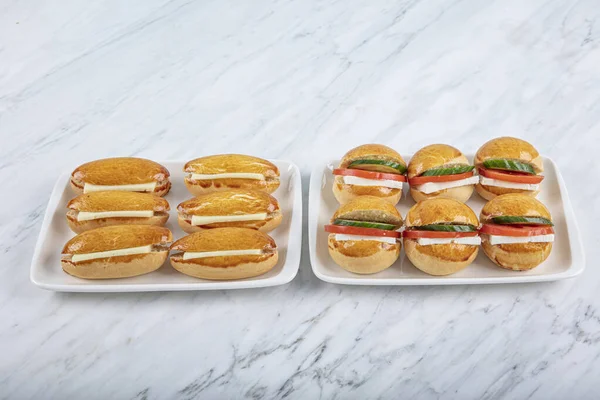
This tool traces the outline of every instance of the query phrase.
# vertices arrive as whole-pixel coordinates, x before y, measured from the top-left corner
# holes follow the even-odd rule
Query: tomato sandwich
[[[390,267],[399,257],[401,246],[400,238],[401,234],[398,230],[403,224],[402,216],[392,204],[378,197],[372,196],[362,196],[354,199],[339,208],[332,217],[330,224],[325,226],[325,231],[329,233],[328,240],[328,248],[330,256],[341,267],[351,272],[359,274],[366,274],[377,273]]]

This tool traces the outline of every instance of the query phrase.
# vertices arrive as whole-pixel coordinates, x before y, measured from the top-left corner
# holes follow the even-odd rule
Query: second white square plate
[[[310,257],[313,271],[317,277],[324,281],[339,284],[362,285],[436,285],[535,282],[559,280],[576,276],[584,270],[585,264],[583,249],[573,210],[562,178],[554,162],[544,157],[544,179],[538,199],[546,205],[552,214],[555,225],[555,241],[551,255],[543,264],[529,271],[513,271],[502,269],[489,260],[481,249],[475,261],[465,269],[455,274],[447,276],[430,276],[414,267],[402,251],[396,263],[389,268],[376,274],[368,275],[353,274],[338,266],[329,256],[327,241],[328,234],[323,229],[339,206],[332,192],[333,178],[332,169],[340,163],[336,161],[315,166],[310,178],[309,209],[309,235]],[[404,218],[410,206],[415,204],[404,186],[404,194],[397,207]],[[485,202],[475,191],[468,204],[478,216]]]
[[[302,200],[301,177],[298,167],[291,162],[279,160],[270,160],[280,169],[280,186],[273,194],[279,202],[283,217],[281,225],[269,234],[277,243],[279,254],[279,260],[276,266],[266,274],[252,278],[232,281],[213,281],[194,278],[180,273],[171,267],[168,260],[160,269],[151,273],[131,278],[100,280],[84,280],[69,275],[63,272],[60,263],[61,250],[66,242],[75,235],[69,228],[66,221],[66,206],[69,200],[76,196],[69,186],[70,172],[63,174],[58,180],[51,195],[33,257],[30,277],[32,282],[38,286],[49,290],[75,292],[124,292],[202,290],[253,288],[281,285],[290,282],[297,274],[300,261],[302,237]],[[193,197],[187,190],[184,184],[183,161],[160,161],[171,173],[172,188],[165,198],[169,201],[171,208],[169,221],[166,226],[172,231],[175,241],[186,234],[177,225],[177,206],[180,202]]]

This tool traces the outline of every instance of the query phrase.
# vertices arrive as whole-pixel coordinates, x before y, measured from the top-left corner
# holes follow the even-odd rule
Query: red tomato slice
[[[355,169],[333,169],[333,175],[352,176],[368,179],[383,180],[391,180],[403,182],[406,182],[406,175],[397,174],[385,173],[370,171]]]
[[[396,231],[371,228],[364,228],[348,226],[332,225],[325,225],[325,231],[331,233],[339,234],[358,235],[372,236],[391,237],[399,238],[401,235],[401,233]]]
[[[492,169],[479,168],[479,174],[488,178],[500,180],[510,182],[530,184],[536,184],[541,183],[545,176],[537,175],[531,175],[512,172],[491,170]]]
[[[480,230],[481,233],[485,234],[501,236],[505,236],[522,237],[554,234],[554,229],[550,226],[533,226],[513,225],[483,224]]]
[[[420,185],[425,183],[436,182],[447,182],[460,180],[468,178],[474,175],[474,171],[470,171],[465,173],[459,174],[448,175],[430,176],[420,176],[408,179],[408,181],[411,186],[416,185]]]
[[[436,231],[414,230],[405,230],[403,233],[403,237],[408,239],[427,238],[450,238],[469,237],[473,237],[478,235],[478,231],[472,232],[450,232]]]

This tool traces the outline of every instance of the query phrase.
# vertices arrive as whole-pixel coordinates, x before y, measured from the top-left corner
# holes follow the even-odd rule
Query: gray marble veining
[[[318,398],[595,399],[600,397],[600,275],[596,264],[600,243],[596,230],[600,209],[596,159],[600,146],[600,12],[597,0],[565,1],[385,0],[311,1],[260,0],[251,2],[178,0],[57,2],[26,3],[7,0],[0,4],[0,173],[3,184],[0,236],[0,398],[129,398],[133,399],[194,398]],[[288,285],[266,289],[188,293],[106,294],[57,294],[38,289],[29,282],[29,264],[49,194],[59,173],[87,160],[116,155],[135,155],[158,159],[186,159],[207,154],[233,151],[293,160],[303,170],[304,200],[312,163],[341,156],[349,148],[367,142],[382,142],[408,154],[431,142],[449,142],[470,153],[484,141],[499,134],[525,137],[558,163],[566,181],[581,228],[588,264],[581,278],[555,283],[469,287],[347,287],[322,283],[311,273],[306,236],[299,276]]]

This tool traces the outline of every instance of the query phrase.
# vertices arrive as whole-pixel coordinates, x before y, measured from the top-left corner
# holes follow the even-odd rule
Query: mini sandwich
[[[62,251],[61,264],[64,271],[73,276],[85,279],[103,279],[131,277],[148,273],[156,270],[161,267],[167,258],[172,235],[169,229],[150,225],[119,225],[99,228],[81,233],[67,242]]]
[[[251,190],[238,189],[207,194],[185,201],[178,205],[178,223],[185,232],[192,233],[207,229],[227,227],[238,227],[256,229],[264,232],[268,232],[276,228],[282,222],[282,214],[277,200],[266,192]]]
[[[401,234],[397,231],[403,224],[402,216],[392,204],[378,197],[372,196],[361,196],[343,205],[336,211],[331,220],[331,224],[325,226],[325,231],[329,233],[328,240],[329,254],[338,265],[351,272],[359,274],[370,274],[379,272],[388,268],[398,259],[401,247],[400,239]]]
[[[68,211],[66,216],[69,227],[77,234],[88,230],[111,225],[149,225],[164,226],[168,219],[169,204],[166,199],[146,193],[115,191],[83,193],[70,201],[67,205]]]
[[[251,189],[264,191],[272,194],[280,185],[280,174],[278,168],[272,163],[263,159],[246,155],[232,154],[223,154],[204,157],[190,161],[184,166],[185,178],[185,183],[188,189],[193,195],[198,196],[211,192],[235,189]]]
[[[479,172],[480,180],[476,187],[477,192],[486,200],[490,200],[499,195],[510,193],[521,193],[535,197],[539,193],[540,185],[544,177],[540,175],[543,171],[543,161],[538,152],[532,145],[523,140],[510,137],[501,137],[487,142],[479,149],[475,156],[474,163]]]
[[[169,192],[171,184],[169,180],[169,171],[163,166],[155,162],[146,159],[130,157],[123,157],[119,158],[110,158],[93,161],[82,165],[75,169],[71,176],[71,186],[77,194],[111,190],[150,193],[159,196],[164,196]]]
[[[497,197],[487,203],[481,211],[480,218],[482,225],[480,229],[483,249],[486,255],[496,264],[503,268],[514,270],[528,270],[537,266],[547,259],[552,249],[552,244],[554,240],[554,231],[551,215],[547,208],[535,198],[521,194],[505,194]]]
[[[345,204],[359,196],[369,195],[378,197],[394,205],[398,203],[402,195],[402,183],[406,181],[406,164],[400,154],[387,146],[376,144],[367,144],[355,148],[346,153],[342,159],[338,168],[333,170],[334,178],[333,193],[340,204]]]
[[[408,166],[408,179],[411,195],[416,202],[427,199],[443,197],[457,200],[464,203],[470,198],[473,192],[474,185],[479,182],[479,177],[474,175],[474,166],[470,165],[468,159],[457,149],[451,146],[443,144],[435,144],[424,147],[414,154]]]
[[[477,230],[479,223],[476,215],[468,206],[454,199],[438,198],[420,201],[408,211],[405,222],[406,226],[403,235],[406,255],[415,267],[430,275],[448,275],[462,270],[475,260],[481,242]]]
[[[170,257],[172,267],[184,274],[199,278],[213,280],[227,280],[240,279],[258,276],[270,271],[278,262],[278,251],[274,240],[265,233],[253,229],[233,227],[204,230],[185,237],[172,244],[171,250],[177,252]]]

